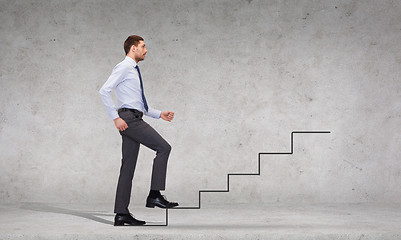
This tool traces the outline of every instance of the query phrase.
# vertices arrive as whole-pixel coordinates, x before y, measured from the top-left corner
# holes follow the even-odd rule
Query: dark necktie
[[[140,84],[142,92],[142,98],[144,105],[146,111],[148,111],[148,107],[146,99],[144,93],[143,84],[140,71],[138,65],[136,65],[135,68],[137,69],[140,81]]]

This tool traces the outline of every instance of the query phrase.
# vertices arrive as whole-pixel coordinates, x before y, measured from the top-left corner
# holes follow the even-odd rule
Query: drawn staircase
[[[228,173],[227,176],[227,189],[221,190],[199,190],[199,195],[198,206],[181,207],[177,207],[169,209],[165,209],[166,213],[165,214],[165,222],[164,224],[160,224],[144,225],[145,226],[168,226],[168,219],[169,221],[168,212],[169,210],[190,209],[200,209],[201,207],[201,197],[202,193],[213,193],[217,192],[222,193],[229,192],[230,188],[230,176],[260,176],[261,174],[261,163],[260,165],[262,155],[289,155],[293,154],[293,144],[294,134],[317,134],[332,133],[329,131],[295,131],[291,132],[291,151],[289,152],[262,152],[258,153],[258,172],[256,173]]]

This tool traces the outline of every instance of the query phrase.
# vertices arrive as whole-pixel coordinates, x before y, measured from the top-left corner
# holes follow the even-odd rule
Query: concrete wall
[[[232,177],[231,193],[204,194],[204,202],[399,202],[401,195],[400,134],[401,98],[401,6],[399,1],[259,1],[255,0],[185,1],[0,1],[1,60],[0,85],[2,90],[0,108],[0,202],[113,202],[121,157],[120,136],[104,110],[98,91],[109,75],[113,67],[124,58],[123,42],[128,35],[137,34],[144,37],[149,51],[146,60],[140,63],[148,101],[155,109],[176,111],[176,118],[172,123],[146,118],[174,147],[169,162],[166,196],[183,204],[197,204],[198,189],[226,189],[226,174],[230,172],[256,172],[258,152],[289,151],[291,130],[331,130],[332,134],[294,135],[294,156],[262,156],[262,177]],[[133,204],[143,204],[149,189],[153,152],[142,146],[133,186]]]

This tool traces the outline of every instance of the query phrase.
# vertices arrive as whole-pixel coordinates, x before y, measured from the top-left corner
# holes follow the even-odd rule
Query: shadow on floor
[[[101,223],[111,225],[115,224],[114,223],[114,222],[96,216],[115,216],[111,214],[98,213],[81,211],[80,211],[62,208],[58,207],[50,206],[49,204],[41,203],[22,203],[21,207],[19,208],[23,209],[42,212],[54,213],[71,215],[84,218]]]

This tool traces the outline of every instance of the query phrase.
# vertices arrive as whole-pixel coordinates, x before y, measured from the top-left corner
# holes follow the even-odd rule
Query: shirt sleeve
[[[148,107],[148,111],[145,110],[144,113],[144,115],[154,118],[159,119],[160,117],[161,112],[160,110],[154,109],[150,107]]]
[[[119,117],[119,116],[112,98],[111,93],[120,82],[124,79],[124,75],[126,74],[126,68],[121,64],[122,65],[117,65],[113,70],[110,76],[103,86],[101,88],[99,91],[102,101],[107,113],[111,119],[115,119]]]

